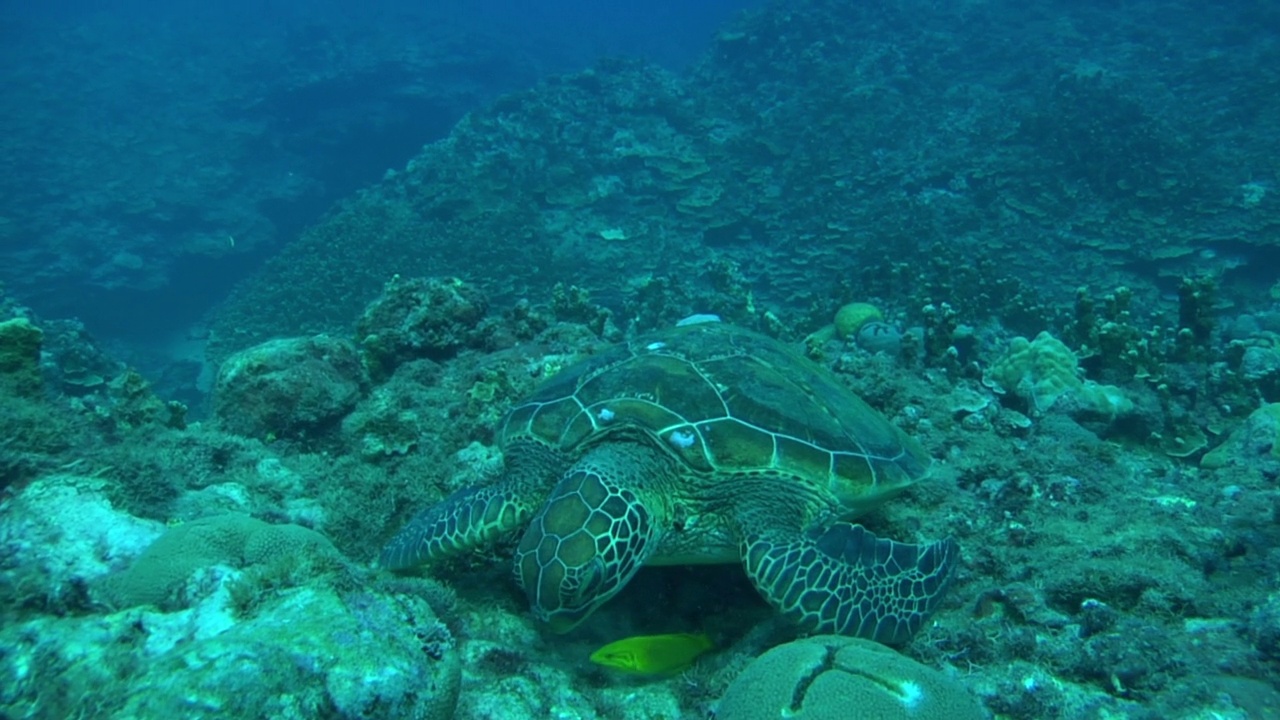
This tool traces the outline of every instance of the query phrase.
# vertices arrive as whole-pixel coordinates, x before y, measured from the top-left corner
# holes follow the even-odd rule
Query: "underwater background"
[[[1029,718],[1280,718],[1280,4],[1273,2],[807,0],[154,3],[55,2],[0,5],[0,716],[19,718],[273,717],[482,719]],[[892,648],[804,634],[778,617],[735,564],[648,568],[571,634],[546,633],[511,574],[516,536],[407,574],[377,568],[378,552],[420,509],[503,476],[504,418],[543,382],[587,359],[702,314],[769,336],[826,370],[933,457],[929,476],[855,521],[904,543],[954,538],[961,562],[941,607],[909,642]],[[617,641],[652,660],[637,666],[607,660]]]

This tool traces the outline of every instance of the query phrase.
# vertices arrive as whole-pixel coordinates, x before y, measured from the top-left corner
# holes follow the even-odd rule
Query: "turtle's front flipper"
[[[493,486],[467,488],[454,493],[439,503],[420,513],[391,540],[382,551],[379,562],[382,567],[393,570],[406,569],[437,558],[466,551],[491,542],[503,534],[515,530],[528,520],[533,511],[510,486],[501,483]]]
[[[822,532],[805,535],[777,530],[749,534],[742,540],[745,569],[760,592],[780,612],[809,631],[857,636],[888,644],[903,643],[919,630],[940,602],[957,564],[958,548],[951,538],[926,545],[913,545],[877,538],[863,527],[841,522]]]

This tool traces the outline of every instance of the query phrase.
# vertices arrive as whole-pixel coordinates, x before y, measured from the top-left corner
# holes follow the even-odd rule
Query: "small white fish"
[[[676,327],[680,327],[698,324],[709,323],[718,323],[722,321],[719,315],[700,313],[691,315],[682,319],[676,323]]]

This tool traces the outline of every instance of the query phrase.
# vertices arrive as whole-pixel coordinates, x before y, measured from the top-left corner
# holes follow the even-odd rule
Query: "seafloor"
[[[500,464],[493,444],[501,413],[540,379],[608,344],[616,332],[604,311],[579,300],[496,308],[488,316],[470,306],[479,292],[455,281],[401,281],[391,285],[360,322],[361,335],[307,337],[260,344],[225,361],[214,394],[213,419],[192,424],[182,408],[156,398],[139,376],[100,357],[67,322],[29,322],[15,305],[3,325],[4,653],[0,655],[7,713],[35,717],[250,716],[268,706],[273,717],[424,717],[461,672],[456,718],[705,718],[734,676],[753,657],[794,633],[773,620],[737,566],[646,570],[582,629],[563,637],[540,634],[510,577],[510,546],[468,556],[431,572],[434,580],[395,578],[366,565],[379,546],[410,513],[447,492],[492,477]],[[920,440],[938,460],[933,477],[863,521],[880,532],[903,540],[953,536],[961,542],[963,566],[947,604],[908,648],[907,655],[944,672],[1001,717],[1266,717],[1278,699],[1271,682],[1280,637],[1280,601],[1273,593],[1280,410],[1266,403],[1248,412],[1193,411],[1166,383],[1139,378],[1120,387],[1083,380],[1082,360],[1051,335],[993,342],[960,366],[949,350],[932,357],[918,345],[879,346],[875,353],[833,335],[809,339],[809,353]],[[593,648],[632,635],[683,631],[709,632],[717,648],[678,677],[631,679],[588,664]],[[1231,388],[1245,403],[1280,367],[1273,343],[1220,347],[1240,361],[1210,360],[1217,343],[1186,350],[1207,359],[1162,359],[1160,376],[1211,385],[1217,398]],[[106,369],[92,389],[74,395],[50,391],[69,380],[39,363],[41,341],[50,352],[76,353]],[[603,324],[571,320],[597,311]]]
[[[897,540],[957,539],[963,562],[943,609],[876,677],[900,691],[902,717],[963,717],[932,693],[970,696],[996,718],[1270,718],[1280,716],[1280,554],[1280,262],[1280,194],[1247,167],[1273,167],[1280,105],[1280,43],[1251,38],[1249,28],[1277,26],[1278,12],[1258,3],[1221,34],[1183,10],[1002,14],[979,2],[945,11],[904,2],[852,12],[841,2],[775,3],[723,30],[705,61],[683,75],[618,60],[499,99],[380,183],[345,201],[282,252],[209,318],[207,407],[177,404],[100,348],[77,321],[40,316],[10,297],[0,298],[0,715],[15,717],[455,717],[461,720],[756,717],[730,701],[733,680],[767,649],[793,639],[734,565],[647,569],[585,625],[565,637],[541,633],[511,578],[510,542],[433,567],[427,577],[395,576],[372,567],[379,548],[418,509],[502,471],[497,431],[504,412],[546,378],[610,345],[703,312],[778,337],[823,366],[923,444],[936,461],[932,475],[859,522]],[[589,652],[620,637],[705,631],[716,647],[681,673],[637,678],[588,663]]]

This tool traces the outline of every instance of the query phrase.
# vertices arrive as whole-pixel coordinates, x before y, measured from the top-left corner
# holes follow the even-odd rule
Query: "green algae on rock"
[[[26,318],[20,317],[0,322],[0,382],[11,392],[17,395],[27,397],[38,395],[43,387],[39,366],[43,332]]]

